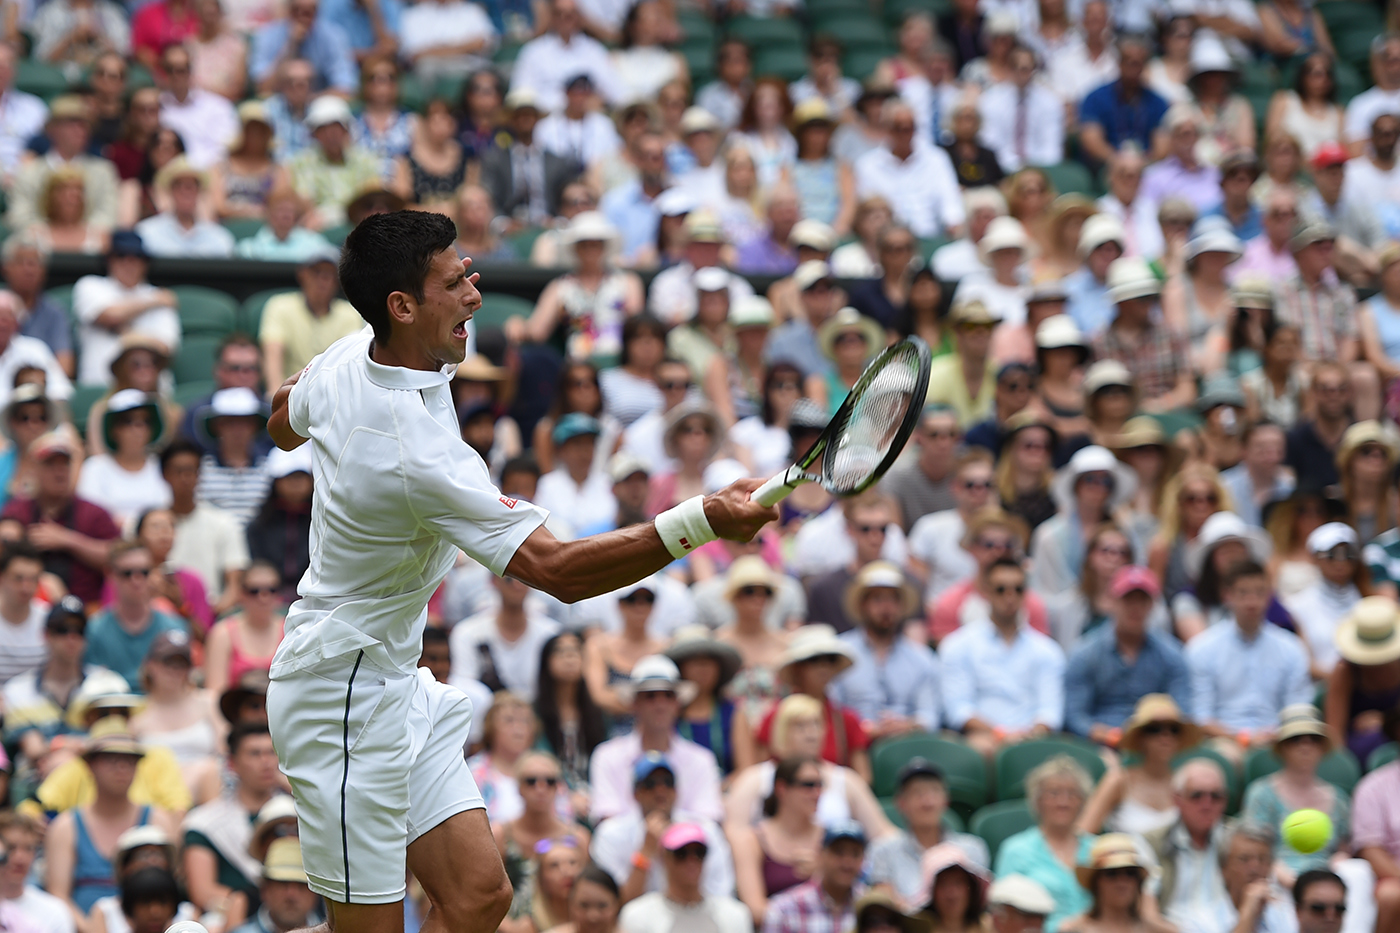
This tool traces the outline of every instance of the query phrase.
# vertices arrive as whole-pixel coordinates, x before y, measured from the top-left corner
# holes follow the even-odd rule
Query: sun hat
[[[697,292],[727,292],[731,283],[731,274],[721,266],[708,266],[695,271],[691,280]]]
[[[1233,256],[1232,262],[1239,259],[1243,254],[1243,245],[1240,240],[1230,229],[1222,227],[1210,227],[1194,236],[1187,242],[1185,259],[1189,263],[1204,253],[1213,252],[1225,253]]]
[[[1259,173],[1259,164],[1257,156],[1252,149],[1239,148],[1227,153],[1221,160],[1219,166],[1222,177],[1234,171],[1242,168],[1250,171],[1256,178]]]
[[[607,466],[608,474],[614,483],[620,483],[639,473],[649,477],[651,471],[649,466],[644,460],[628,449],[621,449],[609,459]]]
[[[1279,712],[1279,726],[1274,735],[1273,750],[1277,756],[1283,744],[1291,739],[1303,736],[1316,736],[1323,740],[1325,751],[1330,751],[1332,746],[1332,738],[1316,707],[1311,702],[1287,705]]]
[[[567,227],[561,231],[560,240],[564,245],[574,246],[581,242],[602,242],[610,246],[618,242],[620,238],[619,231],[605,215],[599,211],[591,210],[581,212],[572,219]]]
[[[1357,550],[1360,546],[1357,533],[1353,527],[1343,522],[1332,521],[1322,524],[1310,533],[1305,544],[1309,554],[1325,554],[1340,545],[1346,544]]]
[[[673,459],[677,457],[676,437],[683,422],[690,417],[699,416],[707,422],[711,441],[709,450],[705,455],[706,460],[712,459],[719,451],[724,435],[717,413],[710,404],[702,399],[690,397],[684,400],[667,413],[664,420],[663,441],[663,449],[667,456]]]
[[[1046,917],[1055,911],[1056,901],[1040,882],[1021,874],[1008,874],[998,878],[991,884],[988,894],[988,906],[1006,906],[1026,914]]]
[[[833,229],[826,223],[810,218],[805,218],[795,223],[788,237],[789,245],[795,248],[804,247],[823,253],[830,253],[837,244],[837,238]]]
[[[742,299],[730,309],[728,320],[731,329],[736,330],[748,328],[771,328],[775,322],[775,313],[771,303],[763,296],[753,295]]]
[[[508,91],[503,100],[503,106],[507,114],[522,110],[532,110],[538,113],[543,112],[539,104],[537,95],[530,87],[518,86]]]
[[[286,829],[298,830],[297,816],[294,800],[290,794],[277,794],[264,803],[256,815],[248,848],[249,853],[258,863],[263,861],[270,845],[275,838],[287,835]]]
[[[118,877],[129,860],[130,853],[139,848],[150,847],[160,848],[165,852],[168,862],[172,867],[176,865],[176,849],[168,834],[161,827],[149,823],[129,828],[118,836],[116,854],[112,861]]]
[[[353,115],[348,104],[343,98],[330,94],[326,94],[315,98],[308,107],[304,123],[312,133],[327,125],[339,123],[348,130],[353,124]]]
[[[1213,514],[1204,522],[1195,540],[1188,544],[1185,555],[1188,573],[1191,579],[1199,580],[1207,557],[1220,544],[1233,540],[1240,541],[1246,545],[1251,559],[1262,565],[1266,564],[1273,551],[1272,541],[1262,529],[1250,525],[1233,512],[1221,511]]]
[[[982,238],[977,245],[979,260],[988,265],[991,253],[1007,249],[1019,250],[1023,256],[1029,251],[1029,238],[1023,225],[1015,218],[1008,216],[999,216],[990,221]]]
[[[1146,567],[1131,564],[1119,568],[1114,574],[1109,584],[1108,591],[1113,598],[1121,598],[1132,592],[1144,592],[1154,599],[1161,595],[1160,585],[1154,572]]]
[[[664,654],[679,666],[685,660],[696,657],[714,658],[720,665],[720,677],[717,692],[729,683],[743,666],[743,661],[738,651],[731,646],[714,638],[709,626],[699,623],[682,626],[675,630],[672,643]]]
[[[1116,303],[1139,298],[1154,297],[1161,293],[1161,282],[1154,273],[1147,261],[1139,257],[1121,257],[1113,262],[1108,268],[1106,280],[1111,300]]]
[[[144,697],[131,692],[130,686],[122,675],[102,669],[86,677],[69,703],[66,719],[69,726],[82,730],[87,712],[94,710],[121,709],[128,711],[142,707],[145,703]]]
[[[1054,349],[1071,348],[1079,351],[1079,364],[1085,362],[1089,358],[1090,350],[1087,338],[1072,318],[1066,314],[1057,314],[1046,318],[1037,326],[1035,334],[1035,343],[1037,351]]]
[[[823,260],[808,260],[798,265],[792,276],[794,282],[800,291],[805,292],[818,283],[832,278],[832,271],[828,263]]]
[[[1042,428],[1049,432],[1051,451],[1059,446],[1059,433],[1043,411],[1036,408],[1028,407],[1006,419],[1002,427],[1002,449],[1007,450],[1014,438],[1022,432],[1032,428]]]
[[[918,591],[909,583],[902,570],[892,563],[884,560],[876,560],[862,567],[846,587],[843,598],[843,606],[850,620],[861,620],[860,603],[867,590],[881,588],[895,589],[901,594],[903,606],[902,611],[905,617],[913,616],[920,609],[920,597]]]
[[[1247,407],[1247,401],[1237,379],[1224,374],[1219,374],[1206,380],[1195,406],[1198,413],[1204,415],[1218,407],[1227,406],[1242,410]]]
[[[1092,444],[1077,451],[1066,465],[1056,472],[1050,487],[1051,496],[1061,512],[1072,515],[1074,508],[1074,489],[1080,478],[1086,474],[1105,472],[1113,476],[1114,486],[1108,507],[1115,510],[1131,499],[1136,493],[1138,484],[1136,472],[1120,461],[1106,448]]]
[[[164,431],[164,424],[157,398],[138,389],[131,388],[117,391],[108,399],[106,409],[103,413],[102,424],[103,439],[108,449],[113,451],[117,449],[114,436],[112,432],[117,415],[143,409],[149,412],[151,421],[150,430],[151,442],[160,437]]]
[[[1119,386],[1135,389],[1135,385],[1131,374],[1126,365],[1115,359],[1108,358],[1095,361],[1086,371],[1082,387],[1087,398],[1108,387]]]
[[[970,324],[987,324],[996,325],[1003,320],[982,301],[977,299],[969,299],[955,302],[947,317],[953,325]]]
[[[170,360],[170,352],[168,346],[162,341],[148,335],[137,332],[129,332],[121,336],[118,346],[118,352],[109,365],[109,369],[115,377],[121,364],[130,353],[142,350],[152,353],[156,358],[157,368],[165,369]]]
[[[972,860],[962,847],[952,842],[942,842],[923,851],[919,864],[920,882],[918,890],[911,900],[914,905],[929,905],[932,901],[932,893],[937,877],[949,868],[960,868],[967,873],[981,890],[980,901],[984,903],[993,877],[989,871]]]
[[[711,211],[704,209],[698,209],[688,213],[683,224],[683,228],[690,242],[699,243],[712,243],[721,244],[726,241],[722,227],[716,215]]]
[[[1368,420],[1355,423],[1346,429],[1339,445],[1335,461],[1339,470],[1344,470],[1351,457],[1363,446],[1373,444],[1382,446],[1385,450],[1389,461],[1394,462],[1400,452],[1400,443],[1397,439],[1395,430],[1375,420]]]
[[[602,431],[601,425],[597,419],[581,412],[572,412],[561,416],[551,432],[551,437],[555,445],[560,445],[579,436],[599,436]]]
[[[90,123],[91,118],[88,106],[82,96],[75,94],[65,94],[54,98],[49,107],[46,123],[62,120],[78,120]]]
[[[1132,836],[1125,833],[1108,833],[1098,837],[1091,848],[1087,864],[1076,866],[1075,873],[1081,885],[1092,892],[1095,876],[1102,871],[1118,868],[1138,868],[1144,878],[1149,874],[1149,870],[1138,850]]]
[[[931,933],[932,921],[925,915],[907,913],[892,895],[881,889],[873,889],[856,900],[853,911],[855,919],[855,925],[846,929],[843,933],[849,933],[853,930],[859,930],[864,917],[870,911],[879,909],[895,915],[901,933]]]
[[[1145,728],[1153,723],[1162,722],[1177,723],[1180,727],[1180,742],[1183,749],[1195,746],[1203,740],[1204,734],[1200,728],[1188,720],[1176,702],[1168,693],[1150,693],[1139,698],[1132,714],[1123,724],[1123,734],[1118,746],[1125,751],[1141,753],[1141,741]]]
[[[1386,663],[1400,659],[1400,608],[1394,600],[1384,596],[1368,596],[1360,600],[1340,622],[1334,634],[1334,643],[1342,657],[1357,665],[1372,666]]]
[[[834,359],[836,341],[839,337],[848,333],[858,334],[865,342],[867,359],[874,356],[884,348],[886,341],[884,328],[874,320],[862,314],[854,308],[849,306],[842,308],[819,328],[817,338],[823,354],[829,359]]]
[[[201,189],[207,189],[209,180],[207,173],[193,165],[185,155],[181,154],[173,158],[156,173],[154,184],[157,190],[163,192],[168,192],[176,179],[183,178],[194,178]]]
[[[840,639],[832,626],[825,623],[809,623],[798,627],[792,634],[788,645],[777,661],[776,672],[779,681],[790,682],[790,670],[797,665],[820,657],[831,657],[837,660],[838,673],[852,666],[855,658],[854,651]]]
[[[679,126],[680,134],[686,136],[700,132],[717,132],[722,128],[718,119],[709,111],[702,107],[696,106],[690,106],[683,112]]]
[[[670,826],[661,836],[660,844],[663,849],[670,852],[678,851],[688,845],[700,845],[708,849],[708,842],[703,828],[693,823],[677,823]]]
[[[1111,446],[1115,451],[1125,451],[1149,447],[1167,448],[1167,437],[1157,419],[1145,414],[1129,419],[1125,424],[1123,430],[1112,439]]]
[[[1192,45],[1189,58],[1189,73],[1191,79],[1205,73],[1223,73],[1238,74],[1238,68],[1222,42],[1212,34],[1198,35]]]
[[[282,837],[272,841],[268,848],[263,862],[262,877],[270,881],[292,883],[307,883],[308,879],[304,869],[299,838],[293,837]]]
[[[1323,220],[1314,219],[1303,222],[1296,228],[1289,241],[1289,245],[1292,252],[1296,253],[1313,244],[1323,242],[1335,241],[1337,236],[1336,228],[1331,224]]]
[[[834,124],[834,118],[830,107],[821,95],[817,94],[805,100],[794,108],[791,121],[794,130],[799,130],[810,124],[817,123]]]
[[[747,586],[764,586],[776,593],[779,580],[777,575],[763,558],[756,555],[745,555],[736,559],[730,566],[725,576],[724,594],[725,599],[732,602],[738,591]]]
[[[267,670],[255,669],[246,672],[240,677],[237,683],[224,691],[219,698],[219,708],[222,715],[231,725],[237,721],[240,708],[251,698],[260,696],[265,699],[270,681]]]
[[[1078,246],[1078,253],[1081,259],[1086,257],[1094,250],[1106,243],[1115,243],[1124,248],[1126,241],[1126,232],[1121,220],[1113,215],[1101,212],[1088,217],[1081,228]]]
[[[1005,10],[996,10],[985,17],[983,24],[983,31],[986,36],[1015,35],[1020,32],[1020,22],[1015,14]]]
[[[265,430],[268,418],[266,407],[262,399],[252,389],[244,387],[235,387],[220,390],[214,393],[209,403],[204,407],[199,420],[200,429],[209,444],[217,446],[217,436],[213,429],[213,421],[224,417],[252,417],[260,421],[259,431]]]
[[[453,376],[454,380],[490,383],[504,381],[508,374],[504,368],[496,366],[484,355],[480,353],[473,353],[458,365]]]
[[[14,388],[5,407],[5,416],[7,421],[13,417],[16,408],[21,405],[37,402],[43,403],[46,417],[50,423],[54,423],[56,413],[54,403],[46,394],[45,386],[34,383],[26,383]]]
[[[699,689],[695,684],[681,679],[679,670],[674,661],[664,655],[649,655],[636,662],[627,681],[616,684],[613,689],[623,703],[630,704],[638,693],[655,692],[671,692],[676,694],[682,707],[689,705],[696,697]]]
[[[130,731],[126,718],[113,716],[104,718],[95,723],[89,733],[82,752],[82,757],[90,762],[93,757],[102,754],[118,755],[138,758],[145,757],[145,750]]]
[[[1032,283],[1026,298],[1026,304],[1046,302],[1066,302],[1068,298],[1068,293],[1065,287],[1063,279],[1048,279]]]
[[[236,109],[239,123],[238,129],[230,139],[226,148],[228,152],[234,153],[241,149],[244,143],[245,128],[251,123],[260,123],[272,130],[273,127],[263,102],[258,100],[246,100],[238,105]]]
[[[1230,291],[1231,304],[1237,308],[1264,310],[1272,310],[1274,303],[1273,289],[1268,279],[1255,275],[1245,275],[1236,280]]]
[[[653,205],[662,217],[684,217],[697,208],[696,201],[692,194],[683,189],[674,187],[665,190],[653,201]]]

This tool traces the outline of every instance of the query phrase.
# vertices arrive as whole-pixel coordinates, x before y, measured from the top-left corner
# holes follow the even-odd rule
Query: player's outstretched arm
[[[520,545],[505,571],[511,576],[568,603],[607,593],[652,574],[675,559],[653,521],[570,542],[561,542],[541,525]],[[778,518],[777,508],[760,506],[749,497],[764,481],[759,479],[743,479],[703,499],[704,515],[715,535],[723,539],[749,541],[763,526]]]
[[[289,424],[288,402],[291,390],[301,376],[300,371],[286,379],[274,396],[272,402],[272,411],[267,427],[269,434],[278,447],[289,451],[295,449],[309,440],[296,433]]]

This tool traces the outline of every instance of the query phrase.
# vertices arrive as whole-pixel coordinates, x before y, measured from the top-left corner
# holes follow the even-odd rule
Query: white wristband
[[[703,496],[695,496],[656,516],[654,523],[663,543],[674,558],[681,559],[696,548],[718,539],[704,513]]]

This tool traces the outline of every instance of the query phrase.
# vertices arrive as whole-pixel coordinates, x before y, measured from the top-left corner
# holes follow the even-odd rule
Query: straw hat
[[[776,593],[778,578],[766,562],[756,555],[745,555],[736,559],[731,565],[725,577],[725,599],[732,601],[739,590],[747,586],[765,586]]]
[[[717,692],[730,682],[743,666],[742,658],[735,648],[714,638],[709,627],[698,623],[680,627],[674,632],[672,644],[664,654],[679,666],[685,660],[696,657],[714,658],[720,665],[721,672]]]
[[[147,753],[129,730],[126,718],[114,716],[102,719],[95,723],[90,731],[81,756],[90,763],[94,756],[102,754],[119,755],[141,758]]]
[[[496,366],[485,356],[478,352],[467,357],[463,362],[458,365],[453,378],[457,380],[480,382],[500,382],[506,380],[508,373],[504,368]]]
[[[875,909],[883,909],[895,915],[902,933],[931,933],[932,921],[924,914],[913,915],[906,912],[889,893],[876,889],[857,899],[853,910],[856,921],[854,929],[858,930],[862,919],[868,911]]]
[[[794,130],[799,130],[808,125],[816,123],[831,125],[835,122],[829,105],[819,94],[804,101],[793,110],[792,117],[792,123]]]
[[[882,560],[876,560],[863,567],[846,587],[843,600],[843,606],[849,619],[856,620],[861,619],[860,602],[867,590],[878,588],[891,588],[900,592],[903,604],[903,614],[907,617],[913,616],[920,608],[919,592],[910,584],[902,571],[892,563]]]
[[[1156,693],[1144,695],[1138,702],[1133,713],[1123,726],[1123,734],[1119,745],[1122,750],[1140,753],[1143,731],[1150,724],[1160,722],[1177,723],[1180,727],[1181,748],[1186,748],[1196,745],[1202,740],[1203,734],[1200,728],[1186,719],[1174,699],[1169,694]]]
[[[663,447],[667,456],[673,459],[677,458],[676,435],[683,421],[692,416],[700,416],[708,422],[712,444],[704,459],[712,459],[718,452],[724,436],[717,413],[709,403],[699,399],[687,398],[666,414],[663,436]]]
[[[1315,736],[1322,739],[1325,747],[1324,754],[1332,748],[1331,737],[1316,707],[1309,703],[1289,704],[1281,710],[1279,716],[1280,725],[1276,732],[1273,747],[1274,752],[1277,756],[1283,743],[1291,739],[1302,736]]]
[[[934,884],[938,876],[947,869],[958,867],[968,873],[981,890],[980,901],[985,904],[987,892],[992,880],[990,872],[970,859],[961,846],[951,842],[942,842],[924,851],[920,861],[920,888],[911,901],[916,905],[927,905],[931,903]]]
[[[1188,545],[1185,555],[1188,573],[1193,580],[1199,579],[1207,558],[1215,548],[1226,541],[1235,540],[1243,542],[1248,548],[1250,559],[1264,566],[1272,553],[1272,541],[1262,529],[1249,525],[1234,512],[1222,511],[1212,515],[1204,522],[1196,539]]]
[[[117,415],[137,410],[146,410],[151,420],[150,435],[152,442],[164,433],[164,424],[158,400],[155,395],[149,395],[141,390],[132,388],[115,392],[108,400],[102,419],[103,440],[109,450],[115,451],[117,447],[113,433],[114,422]]]
[[[66,718],[69,725],[77,729],[83,729],[85,716],[90,710],[119,709],[128,715],[145,704],[144,698],[131,692],[130,686],[122,675],[104,670],[92,674],[85,679],[70,702]]]
[[[823,623],[808,623],[797,628],[792,634],[790,642],[777,662],[777,675],[780,680],[787,681],[790,669],[795,665],[821,657],[834,657],[838,664],[838,673],[853,665],[855,657],[853,650],[840,639],[833,626]]]
[[[1388,461],[1393,463],[1400,452],[1400,446],[1394,430],[1376,420],[1368,420],[1355,423],[1346,430],[1339,445],[1336,460],[1339,471],[1344,470],[1348,462],[1360,447],[1371,444],[1381,445],[1386,451]]]
[[[1239,259],[1243,254],[1243,245],[1239,239],[1228,227],[1224,228],[1212,227],[1191,238],[1186,245],[1186,259],[1188,263],[1205,253],[1212,252],[1226,253],[1232,256],[1232,262]]]
[[[1125,833],[1108,833],[1097,838],[1090,851],[1087,864],[1076,867],[1075,873],[1082,887],[1092,892],[1094,877],[1101,871],[1117,868],[1138,868],[1145,879],[1148,873],[1148,867],[1142,860],[1132,836]]]
[[[208,176],[206,172],[194,166],[184,154],[175,157],[158,171],[154,180],[157,191],[168,192],[175,179],[189,177],[194,178],[202,189],[208,189]]]
[[[1061,511],[1070,514],[1074,507],[1074,490],[1079,478],[1087,474],[1105,472],[1113,476],[1114,486],[1108,505],[1109,509],[1116,509],[1135,496],[1138,484],[1136,473],[1104,447],[1092,445],[1078,450],[1066,465],[1058,471],[1051,482],[1050,493]]]
[[[859,334],[866,342],[867,358],[872,357],[885,347],[886,339],[883,327],[872,319],[863,315],[853,307],[842,308],[821,326],[818,332],[818,341],[824,355],[829,359],[834,359],[835,343],[840,336],[849,333]]]
[[[278,794],[267,801],[257,813],[248,847],[249,854],[258,862],[263,861],[273,841],[286,835],[288,829],[292,830],[291,835],[295,835],[299,827],[294,801],[290,795]]]
[[[1002,319],[982,301],[977,299],[968,299],[955,302],[948,316],[949,321],[955,326],[963,324],[988,324],[995,325],[1000,323]]]
[[[119,343],[119,351],[108,366],[115,377],[117,370],[128,354],[140,350],[145,350],[153,354],[156,358],[156,364],[158,368],[165,369],[169,363],[171,356],[169,348],[164,342],[148,335],[132,331],[121,336]]]
[[[1236,308],[1256,310],[1272,310],[1274,303],[1273,291],[1269,279],[1256,275],[1245,275],[1238,278],[1230,291],[1231,304]]]
[[[309,883],[304,869],[299,838],[293,837],[284,837],[273,840],[267,850],[263,865],[262,875],[265,879],[278,882]]]
[[[1059,447],[1059,435],[1053,424],[1039,411],[1028,407],[1010,417],[1004,422],[1002,432],[1002,449],[1006,451],[1016,435],[1029,428],[1042,428],[1049,432],[1052,451]]]
[[[1383,596],[1371,596],[1361,599],[1340,622],[1334,634],[1334,643],[1342,657],[1355,664],[1366,666],[1379,665],[1400,659],[1400,608],[1394,600]]]
[[[1124,426],[1124,430],[1112,439],[1111,446],[1116,452],[1148,447],[1166,448],[1168,440],[1157,419],[1144,415],[1129,419]]]

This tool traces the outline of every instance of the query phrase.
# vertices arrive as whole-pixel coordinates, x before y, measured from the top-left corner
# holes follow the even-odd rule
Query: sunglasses
[[[1100,877],[1111,879],[1131,878],[1135,880],[1140,879],[1142,875],[1141,869],[1130,866],[1120,866],[1101,870],[1097,873]]]
[[[1008,539],[993,539],[979,538],[973,543],[979,548],[995,550],[1010,550],[1014,544]]]
[[[935,440],[956,440],[958,436],[957,431],[945,430],[926,431],[924,435],[927,439]]]
[[[655,603],[655,596],[651,593],[647,591],[639,591],[620,598],[619,602],[628,605],[643,604],[650,605]]]
[[[680,849],[673,852],[671,857],[677,862],[690,860],[703,861],[707,855],[707,849],[703,846],[693,844],[685,846]]]
[[[228,372],[235,373],[259,373],[260,367],[255,364],[243,364],[223,363],[220,367]]]
[[[1220,803],[1225,801],[1226,797],[1225,793],[1221,791],[1194,791],[1186,795],[1188,800],[1192,802],[1199,802],[1203,800],[1208,800],[1213,803]]]
[[[1006,595],[1010,592],[1014,592],[1017,595],[1023,595],[1026,588],[1024,584],[1010,585],[1001,584],[993,587],[993,592],[997,595]]]
[[[1310,915],[1319,916],[1333,915],[1340,916],[1344,915],[1347,909],[1345,903],[1337,902],[1310,902],[1304,906]]]
[[[1015,380],[1001,382],[1000,386],[1007,391],[1016,392],[1025,391],[1029,391],[1030,385],[1029,381]]]
[[[1156,736],[1166,734],[1178,737],[1181,733],[1181,727],[1179,723],[1171,722],[1152,722],[1143,727],[1142,733],[1147,736]]]
[[[115,572],[116,576],[122,579],[130,579],[134,577],[146,578],[149,577],[152,571],[148,568],[133,568],[131,569],[122,569]]]
[[[773,383],[771,387],[774,390],[797,391],[801,389],[800,383],[795,380],[781,380]]]
[[[568,387],[572,389],[587,388],[597,388],[597,381],[590,379],[573,379],[568,381]]]
[[[1050,451],[1050,444],[1042,441],[1023,441],[1019,446],[1020,450],[1031,451]]]
[[[56,625],[48,628],[47,630],[51,635],[58,636],[66,636],[75,635],[81,637],[85,637],[85,626],[81,625]]]
[[[1217,494],[1213,493],[1207,494],[1185,494],[1180,498],[1183,504],[1192,505],[1207,504],[1213,506],[1219,504],[1219,498]]]
[[[1126,560],[1131,560],[1133,556],[1132,550],[1127,547],[1118,547],[1106,545],[1100,545],[1095,549],[1099,553],[1122,558]]]
[[[693,384],[688,380],[676,381],[666,381],[659,384],[661,389],[667,391],[688,390]]]
[[[873,524],[861,524],[853,526],[859,534],[886,533],[886,526]]]
[[[1108,488],[1112,488],[1114,484],[1113,477],[1108,474],[1090,473],[1081,476],[1079,482],[1086,485],[1093,485]]]
[[[992,480],[965,480],[961,482],[961,487],[967,491],[983,491],[990,490],[993,485]]]
[[[769,598],[773,595],[773,591],[769,587],[756,585],[743,586],[737,591],[737,595],[741,597],[748,597],[761,596],[764,598]]]
[[[528,787],[536,787],[541,783],[550,788],[554,788],[558,786],[560,779],[556,776],[545,776],[529,775],[521,778],[521,782]]]
[[[1358,558],[1358,553],[1356,549],[1349,545],[1343,544],[1335,547],[1331,550],[1317,555],[1321,558],[1330,561],[1354,561]]]
[[[675,789],[675,778],[671,773],[661,772],[650,775],[636,786],[642,789],[649,791],[659,788]]]
[[[275,595],[278,590],[273,587],[245,587],[244,590],[247,595],[257,597]]]
[[[806,790],[819,790],[823,788],[823,782],[820,778],[816,780],[795,780],[790,782],[790,786]]]

